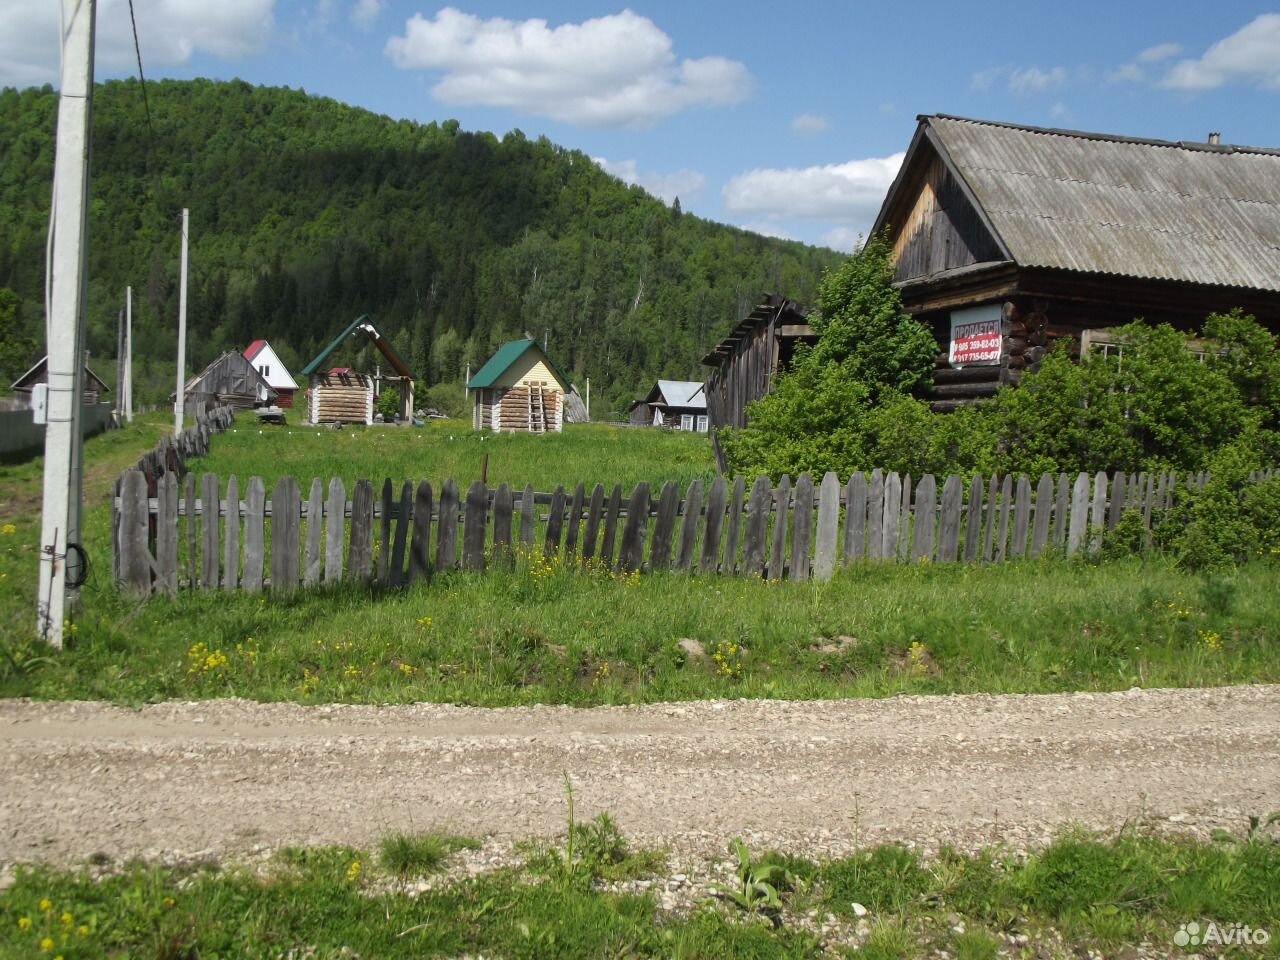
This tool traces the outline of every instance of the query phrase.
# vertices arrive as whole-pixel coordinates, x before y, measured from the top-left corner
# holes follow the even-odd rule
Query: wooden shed
[[[11,389],[16,399],[29,408],[33,390],[36,384],[48,384],[47,356],[43,357],[12,384]],[[83,403],[87,405],[99,403],[103,394],[108,393],[109,389],[104,381],[85,364],[83,368]]]
[[[467,383],[473,405],[473,428],[481,430],[539,433],[560,432],[563,428],[565,408],[564,398],[570,389],[569,382],[534,339],[523,339],[504,344]]]
[[[357,372],[344,367],[324,370],[324,366],[341,345],[358,332],[365,334],[388,361],[394,373],[380,376],[380,383],[390,383],[397,388],[399,397],[398,418],[405,423],[411,420],[414,398],[414,377],[407,363],[378,331],[366,314],[354,321],[328,346],[303,369],[302,375],[308,379],[310,393],[307,416],[312,423],[346,423],[373,424],[375,381],[366,373]]]
[[[275,402],[276,392],[246,357],[237,351],[227,351],[212,362],[203,371],[189,379],[184,388],[184,408],[191,413],[203,412],[222,405],[244,410]]]
[[[808,324],[810,308],[775,294],[767,294],[748,316],[738,323],[726,338],[701,361],[712,369],[707,378],[704,393],[715,454],[720,470],[726,467],[715,431],[724,427],[742,428],[747,425],[746,405],[770,393],[775,375],[788,368],[797,344],[815,342],[816,338]]]
[[[907,310],[932,326],[940,347],[933,398],[935,410],[947,410],[994,394],[1000,385],[1017,383],[1023,371],[1035,371],[1053,340],[1071,337],[1077,346],[1108,341],[1107,329],[1138,319],[1198,330],[1208,313],[1240,307],[1276,332],[1280,326],[1280,150],[1221,144],[1213,133],[1206,142],[1171,142],[935,116],[919,116],[917,131],[872,230],[889,234],[896,281]]]

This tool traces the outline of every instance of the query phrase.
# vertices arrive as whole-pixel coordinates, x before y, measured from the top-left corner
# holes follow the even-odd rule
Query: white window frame
[[[680,414],[680,430],[684,432],[691,432],[694,427],[694,416],[691,414]]]
[[[709,429],[709,416],[704,414],[705,415],[698,415],[696,419],[696,432],[707,433]]]

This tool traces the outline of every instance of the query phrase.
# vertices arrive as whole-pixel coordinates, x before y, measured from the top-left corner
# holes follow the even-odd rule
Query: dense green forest
[[[427,383],[459,382],[468,363],[474,369],[502,342],[529,333],[548,340],[551,354],[576,382],[593,378],[593,414],[618,415],[658,377],[702,379],[698,361],[767,290],[810,302],[822,271],[840,259],[830,251],[760,236],[688,215],[605,173],[585,154],[513,131],[503,137],[460,130],[456,121],[423,124],[392,119],[297,91],[206,80],[147,83],[130,80],[102,84],[95,96],[92,176],[89,347],[95,356],[113,356],[124,287],[135,287],[136,381],[153,401],[173,390],[168,375],[176,348],[180,209],[190,207],[189,368],[198,369],[223,350],[265,336],[295,370],[359,314],[368,313]],[[24,329],[41,344],[45,250],[58,94],[47,88],[0,91],[0,286],[19,295]]]

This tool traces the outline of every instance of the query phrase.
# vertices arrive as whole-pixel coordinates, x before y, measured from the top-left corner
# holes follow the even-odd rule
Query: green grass
[[[571,491],[581,481],[589,490],[598,482],[608,489],[620,482],[628,493],[637,482],[646,481],[656,488],[669,479],[678,482],[684,490],[693,479],[708,481],[716,475],[710,443],[705,435],[585,424],[568,426],[563,433],[538,436],[474,432],[465,421],[433,421],[423,428],[349,427],[337,432],[321,428],[258,426],[242,415],[230,432],[215,437],[210,455],[192,464],[194,471],[238,476],[243,490],[248,476],[261,476],[269,491],[281,476],[294,476],[305,489],[313,477],[342,477],[349,491],[357,479],[370,479],[378,489],[385,478],[391,478],[397,491],[404,480],[429,480],[437,489],[445,479],[455,479],[462,490],[480,477],[484,459],[488,455],[487,482],[491,489],[503,483],[520,490],[530,483],[540,492],[552,492],[558,484]]]
[[[155,418],[89,442],[85,534],[92,570],[66,652],[52,657],[34,638],[40,473],[36,463],[0,471],[0,696],[105,699],[125,703],[228,696],[309,702],[450,702],[484,705],[634,703],[719,697],[830,698],[939,693],[1051,692],[1280,681],[1280,600],[1275,563],[1256,562],[1227,575],[1189,576],[1161,560],[1128,559],[1095,565],[1048,559],[984,567],[953,565],[855,565],[825,584],[766,583],[751,579],[654,574],[619,576],[554,560],[523,559],[511,570],[481,575],[455,572],[395,593],[354,585],[291,594],[185,593],[175,600],[134,601],[119,594],[111,583],[107,494],[113,478],[168,426]],[[685,452],[690,471],[705,440],[665,433],[584,427],[560,437],[495,437],[492,446],[542,488],[577,477],[630,475],[626,482],[669,476],[667,445]],[[450,450],[485,448],[473,434],[386,429],[291,439],[277,432],[275,454],[263,453],[256,431],[220,436],[198,470],[217,461],[240,471],[254,459],[289,470],[288,452],[316,438],[376,456],[345,463],[350,470],[380,463],[393,476],[442,470]],[[616,441],[616,459],[599,453]],[[417,471],[408,456],[420,450]]]
[[[469,838],[433,833],[417,835],[398,832],[383,839],[378,846],[378,863],[386,870],[400,877],[425,876],[438,870],[453,852],[459,849],[475,849],[481,846],[478,842]]]
[[[1210,844],[1130,832],[1109,838],[1069,832],[1044,850],[1019,857],[991,849],[967,855],[947,850],[930,862],[904,846],[875,847],[853,858],[813,863],[775,852],[770,856],[804,868],[781,894],[782,907],[770,921],[699,888],[678,911],[662,911],[655,893],[620,893],[595,865],[582,873],[549,874],[536,866],[515,865],[477,876],[443,875],[426,890],[405,888],[400,871],[378,866],[366,852],[345,847],[283,850],[272,862],[253,869],[209,865],[165,869],[137,863],[96,878],[89,869],[19,868],[13,885],[0,893],[0,955],[77,957],[311,956],[420,957],[475,955],[514,957],[928,957],[945,950],[965,960],[1010,956],[1122,955],[1146,942],[1157,954],[1180,955],[1172,939],[1183,923],[1246,924],[1275,933],[1280,925],[1280,843]],[[1239,956],[1280,956],[1274,942],[1236,951]],[[822,931],[803,919],[829,916]],[[876,874],[881,867],[897,878],[888,882]]]

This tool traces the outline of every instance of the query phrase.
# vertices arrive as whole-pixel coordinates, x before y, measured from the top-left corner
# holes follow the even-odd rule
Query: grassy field
[[[623,576],[528,556],[511,571],[479,575],[456,572],[397,593],[353,586],[286,596],[187,593],[174,600],[130,601],[111,585],[107,495],[112,479],[166,428],[153,420],[90,442],[85,534],[92,570],[66,652],[52,657],[33,637],[40,473],[37,464],[0,468],[0,695],[140,701],[231,696],[268,700],[371,702],[439,701],[486,705],[553,703],[582,705],[726,697],[818,698],[961,692],[1043,692],[1280,681],[1280,594],[1275,563],[1257,562],[1228,575],[1190,576],[1161,561],[1126,560],[1097,565],[1051,559],[988,567],[856,565],[822,585],[666,574]],[[546,488],[573,480],[682,480],[710,474],[705,438],[587,426],[560,437],[479,437],[438,424],[429,430],[278,431],[242,430],[215,438],[213,455],[193,464],[196,471],[264,475],[270,484],[280,472],[357,477],[463,477],[481,448],[491,451],[490,478]]]
[[[255,869],[125,867],[96,879],[89,870],[25,869],[0,897],[0,954],[6,956],[135,957],[407,957],[411,956],[780,958],[952,956],[958,960],[993,960],[997,957],[1117,956],[1182,954],[1174,938],[1190,923],[1275,932],[1280,924],[1280,845],[1265,836],[1206,844],[1130,832],[1106,839],[1071,833],[1029,857],[990,850],[971,855],[945,851],[929,863],[905,846],[880,846],[851,857],[819,863],[777,851],[749,851],[723,874],[723,889],[702,886],[677,910],[666,910],[636,880],[661,886],[671,870],[663,851],[633,850],[610,820],[570,825],[562,846],[529,848],[521,864],[474,877],[430,878],[449,867],[450,852],[476,843],[456,836],[389,837],[376,853],[348,848],[286,849]],[[1277,956],[1276,942],[1255,942],[1228,955]]]

